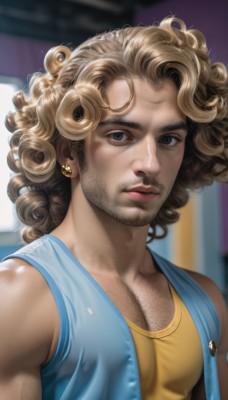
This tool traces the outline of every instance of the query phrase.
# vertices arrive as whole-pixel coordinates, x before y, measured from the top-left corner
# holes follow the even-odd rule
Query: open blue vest
[[[20,258],[34,266],[42,275],[47,282],[54,297],[57,305],[60,321],[60,337],[56,352],[52,360],[41,370],[43,400],[141,400],[139,373],[135,350],[131,334],[123,316],[102,289],[62,242],[57,238],[51,235],[45,235],[6,258]],[[220,334],[220,322],[218,314],[212,301],[200,286],[184,271],[153,252],[152,256],[155,262],[177,292],[185,304],[194,321],[201,340],[204,357],[204,375],[207,400],[220,400],[216,356],[212,356],[208,347],[210,339],[219,344]]]

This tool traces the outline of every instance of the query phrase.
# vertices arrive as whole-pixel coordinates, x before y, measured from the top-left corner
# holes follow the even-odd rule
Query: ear
[[[78,166],[77,161],[72,155],[72,153],[71,142],[63,139],[64,138],[58,138],[56,145],[56,153],[57,161],[58,161],[60,165],[67,164],[68,164],[72,171],[71,178],[76,178],[79,174]]]

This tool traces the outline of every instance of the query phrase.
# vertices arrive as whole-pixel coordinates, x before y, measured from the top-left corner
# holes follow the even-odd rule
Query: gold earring
[[[72,174],[72,170],[70,166],[66,163],[67,164],[63,164],[61,167],[61,171],[63,175],[69,178],[70,178]]]

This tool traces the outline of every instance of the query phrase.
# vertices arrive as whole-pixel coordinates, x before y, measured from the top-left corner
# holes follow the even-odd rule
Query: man
[[[179,219],[177,209],[187,204],[189,190],[218,181],[227,181],[227,159],[228,99],[227,72],[224,65],[210,62],[203,35],[199,31],[187,30],[183,21],[173,18],[162,20],[159,26],[126,28],[103,34],[89,40],[72,52],[64,46],[51,49],[45,59],[45,73],[36,74],[31,81],[29,97],[19,93],[15,96],[16,111],[8,116],[7,125],[12,134],[8,163],[15,173],[9,184],[9,196],[16,204],[17,213],[24,226],[22,236],[28,244],[2,262],[0,285],[0,391],[2,399],[122,400],[220,399],[225,399],[228,392],[226,354],[228,349],[227,310],[221,293],[210,279],[194,272],[184,272],[148,249],[147,241],[167,234],[167,225]]]

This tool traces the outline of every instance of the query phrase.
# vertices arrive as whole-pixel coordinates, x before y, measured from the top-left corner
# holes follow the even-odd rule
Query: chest
[[[174,302],[170,290],[169,285],[166,279],[162,274],[158,274],[151,276],[141,277],[136,280],[126,281],[118,277],[107,276],[100,274],[93,274],[93,277],[102,288],[124,317],[131,321],[143,329],[151,331],[161,330],[169,324],[173,318],[175,310]]]
[[[158,399],[173,398],[174,394],[181,399],[190,400],[192,389],[199,380],[202,373],[203,361],[202,349],[199,337],[194,323],[185,306],[175,292],[173,293],[175,304],[175,315],[171,323],[165,328],[159,331],[153,332],[144,331],[131,322],[128,322],[135,346],[139,370],[142,393],[142,398],[147,400]]]

